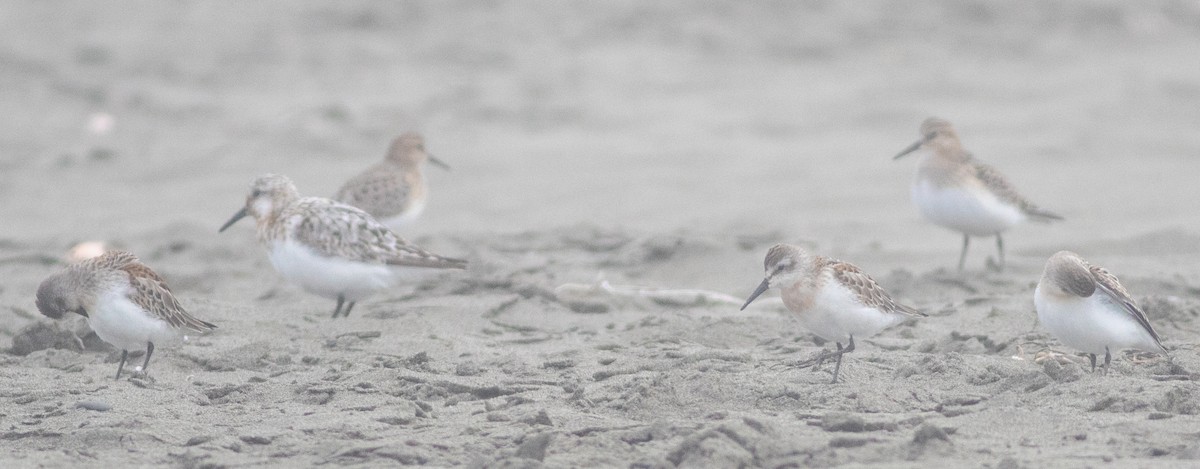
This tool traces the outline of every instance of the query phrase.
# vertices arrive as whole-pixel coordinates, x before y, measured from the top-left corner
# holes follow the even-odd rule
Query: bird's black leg
[[[344,301],[344,295],[339,295],[337,299],[337,304],[333,313],[332,318],[337,318],[341,311]]]
[[[840,365],[844,354],[851,352],[855,349],[853,337],[851,334],[847,347],[843,349],[841,344],[837,342],[837,360],[831,384],[837,383],[840,370]]]
[[[146,373],[147,367],[148,369],[148,364],[155,348],[153,342],[148,342],[146,354],[142,369],[142,373]]]
[[[1091,365],[1091,372],[1094,373],[1096,369],[1097,359],[1097,355],[1095,354],[1089,354],[1089,357]]]
[[[1003,270],[1005,266],[1005,260],[1004,245],[1003,240],[1001,234],[997,233],[996,237],[998,252],[998,266],[1000,270]]]
[[[958,271],[962,271],[965,264],[965,260],[968,249],[970,239],[969,235],[965,234],[963,236],[963,241],[962,250],[960,255],[960,259],[958,265]]]
[[[837,356],[837,360],[835,365],[835,369],[833,375],[833,379],[831,383],[832,384],[837,382],[838,375],[840,370],[840,366],[842,358],[843,353],[843,346],[839,341],[837,344],[836,342],[837,350],[835,353]]]
[[[128,351],[123,349],[120,363],[118,367],[117,373],[114,379],[119,380],[123,367],[126,362],[128,355]]]
[[[355,306],[356,302],[349,302],[345,309],[342,313],[342,317],[348,317],[349,314],[351,309]]]
[[[1106,376],[1109,370],[1111,360],[1111,356],[1109,348],[1106,345],[1105,350],[1105,358],[1104,362],[1103,375]]]

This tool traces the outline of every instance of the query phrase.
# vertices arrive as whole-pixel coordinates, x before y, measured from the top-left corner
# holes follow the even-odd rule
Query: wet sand
[[[1196,340],[1200,310],[1200,222],[1191,206],[1200,198],[1200,133],[1200,9],[1182,4],[1127,5],[1117,2],[920,3],[690,4],[369,3],[216,5],[184,2],[113,5],[24,2],[0,13],[0,180],[0,349],[2,467],[132,464],[197,467],[337,465],[730,467],[878,466],[1056,467],[1169,465],[1199,459]],[[218,235],[215,229],[241,206],[249,180],[268,170],[290,175],[304,194],[330,195],[343,180],[381,158],[392,135],[421,129],[433,154],[454,166],[449,173],[430,167],[431,200],[420,222],[404,235],[435,252],[471,259],[469,271],[424,280],[360,303],[348,319],[330,320],[333,302],[303,292],[277,277],[247,222]],[[32,294],[71,245],[98,238],[135,252],[163,275],[189,311],[221,328],[155,354],[148,379],[112,379],[119,353],[90,336],[81,320],[53,322],[37,314]],[[862,266],[899,299],[931,314],[860,342],[842,365],[843,383],[828,385],[832,365],[815,371],[797,366],[826,347],[792,320],[773,294],[741,313],[737,304],[604,294],[565,295],[563,284],[699,289],[744,299],[762,279],[761,257],[774,242],[793,242]],[[953,272],[960,238],[921,220],[907,196],[915,161],[889,159],[916,138],[918,124],[930,114],[954,121],[968,149],[1007,174],[1027,197],[1067,218],[1062,224],[1019,226],[1007,234],[1009,269],[989,271],[992,241],[976,240],[964,274]],[[1165,340],[1173,359],[1118,353],[1109,376],[1087,374],[1086,359],[1065,349],[1037,325],[1031,296],[1045,259],[1059,249],[1072,249],[1119,275]]]

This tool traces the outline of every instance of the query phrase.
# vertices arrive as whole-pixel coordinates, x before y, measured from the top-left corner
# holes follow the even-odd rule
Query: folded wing
[[[320,216],[305,216],[295,215],[291,222],[296,223],[295,235],[298,241],[322,255],[342,258],[359,262],[411,267],[466,269],[466,260],[455,259],[436,255],[411,244],[363,211],[351,206],[322,199],[312,198],[300,204],[325,204],[318,210],[311,210],[306,213],[320,213]]]
[[[1101,267],[1089,264],[1089,269],[1100,290],[1115,302],[1123,306],[1124,310],[1129,314],[1148,332],[1160,349],[1162,348],[1160,337],[1151,325],[1145,313],[1136,304],[1126,289],[1122,286],[1117,277]]]
[[[856,266],[842,261],[830,260],[830,266],[834,273],[834,278],[858,294],[860,301],[866,306],[879,309],[884,312],[902,314],[917,317],[926,317],[927,315],[914,308],[896,302],[890,296],[875,280]]]

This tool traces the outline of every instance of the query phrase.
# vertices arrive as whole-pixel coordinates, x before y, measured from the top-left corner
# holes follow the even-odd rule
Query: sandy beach
[[[1175,467],[1199,464],[1200,220],[1193,205],[1200,200],[1200,5],[1174,2],[884,2],[426,2],[10,2],[0,17],[0,337],[0,467],[267,467],[424,465],[439,467]],[[424,279],[361,302],[347,319],[330,320],[333,303],[288,284],[274,271],[247,221],[218,235],[217,228],[243,205],[249,181],[267,171],[289,175],[305,195],[331,196],[343,181],[382,158],[391,137],[416,129],[451,171],[427,168],[431,198],[422,219],[401,235],[435,252],[470,260],[469,270]],[[112,380],[121,353],[94,337],[81,317],[54,322],[38,313],[33,294],[72,245],[97,239],[136,253],[163,276],[188,311],[220,328],[154,354],[147,378]],[[916,161],[890,159],[917,138],[920,121],[935,114],[954,122],[968,150],[1005,173],[1025,196],[1067,218],[1059,224],[1023,224],[1006,233],[1008,267],[989,270],[994,244],[977,239],[962,273],[955,272],[960,235],[923,221],[908,197]],[[743,312],[737,307],[762,279],[763,254],[780,241],[860,265],[899,300],[929,313],[860,342],[831,386],[832,364],[815,371],[798,364],[833,346],[801,328],[772,291]],[[1116,354],[1108,376],[1088,373],[1087,358],[1060,345],[1038,322],[1031,297],[1046,258],[1062,248],[1075,251],[1119,275],[1163,338],[1172,359],[1132,351]]]

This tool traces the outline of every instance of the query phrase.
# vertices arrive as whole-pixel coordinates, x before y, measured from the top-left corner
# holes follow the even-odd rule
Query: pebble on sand
[[[112,406],[109,404],[101,401],[89,400],[84,400],[86,401],[81,401],[76,404],[75,407],[94,411],[103,412],[111,410]]]

